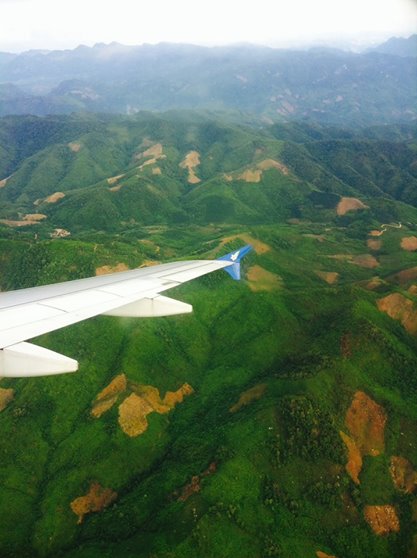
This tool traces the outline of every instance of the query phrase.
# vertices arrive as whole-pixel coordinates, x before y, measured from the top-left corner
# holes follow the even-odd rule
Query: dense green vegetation
[[[392,456],[402,456],[417,470],[417,340],[398,323],[379,310],[376,301],[393,292],[399,293],[416,304],[413,276],[398,276],[399,271],[415,267],[415,252],[402,249],[402,238],[416,235],[417,213],[413,200],[402,195],[414,179],[415,128],[410,126],[352,132],[297,124],[251,129],[199,114],[140,115],[132,117],[88,116],[8,119],[4,135],[27,125],[39,139],[24,151],[24,136],[13,144],[0,138],[5,167],[14,174],[0,191],[3,218],[21,219],[24,214],[39,212],[48,216],[41,224],[20,227],[0,226],[0,287],[6,290],[94,275],[98,267],[122,264],[133,268],[152,261],[216,257],[251,241],[256,250],[244,260],[245,280],[236,283],[220,271],[172,290],[167,294],[194,305],[193,315],[143,320],[99,317],[41,337],[34,342],[80,360],[79,373],[46,378],[2,379],[0,387],[14,389],[14,398],[0,413],[0,556],[7,558],[60,557],[211,558],[248,557],[315,558],[318,550],[339,558],[412,558],[416,532],[415,497],[396,488],[390,470]],[[347,471],[348,451],[340,433],[355,437],[346,417],[357,392],[364,392],[387,416],[379,455],[364,454],[357,485]],[[149,413],[147,430],[133,438],[119,426],[119,406],[129,393],[141,394],[148,385],[158,388],[161,398],[186,384],[195,390],[167,414]],[[102,510],[86,513],[79,524],[70,503],[87,494],[94,482],[117,493],[117,497]],[[128,378],[127,387],[114,406],[98,419],[90,415],[95,397],[122,372]],[[368,506],[394,506],[401,529],[380,536],[374,532],[364,517]],[[187,169],[178,166],[192,150],[201,154],[195,172],[201,182],[189,183]],[[338,215],[336,209],[342,196],[356,196],[367,206]],[[67,195],[56,203],[34,202],[59,190]],[[63,226],[72,232],[70,237],[53,239],[50,232]],[[340,171],[350,166],[362,177],[356,181]],[[369,231],[391,223],[380,237],[368,237]],[[137,156],[160,142],[162,150],[144,156]],[[262,163],[272,159],[278,165],[263,170]],[[238,177],[251,170],[252,182]],[[366,241],[381,240],[371,248]],[[154,157],[156,162],[137,168]],[[72,151],[68,143],[82,145]]]

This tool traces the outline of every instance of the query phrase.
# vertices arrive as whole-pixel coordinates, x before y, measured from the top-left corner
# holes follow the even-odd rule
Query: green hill
[[[255,249],[244,261],[244,280],[236,283],[221,271],[176,288],[166,294],[193,304],[194,314],[167,318],[133,320],[101,316],[38,338],[34,342],[80,360],[79,373],[46,378],[0,380],[0,555],[6,557],[60,557],[213,558],[245,557],[316,558],[413,558],[416,549],[417,407],[417,275],[415,267],[417,208],[404,196],[414,177],[415,137],[412,126],[349,131],[309,124],[248,127],[207,114],[171,113],[160,115],[142,113],[131,117],[83,116],[8,119],[6,129],[48,130],[23,151],[24,135],[13,144],[0,134],[4,168],[13,174],[0,188],[0,289],[10,290],[172,260],[217,257],[249,242]],[[50,238],[62,227],[72,234],[63,238]],[[46,215],[40,222],[32,213]]]

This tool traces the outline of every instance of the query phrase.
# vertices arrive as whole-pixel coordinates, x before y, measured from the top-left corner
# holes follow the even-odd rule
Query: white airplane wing
[[[160,293],[195,278],[223,268],[235,279],[240,279],[240,259],[251,250],[251,246],[247,246],[216,260],[182,261],[101,276],[13,291],[0,293],[0,377],[17,377],[38,376],[76,371],[79,367],[77,361],[44,348],[25,342],[26,340],[100,314],[125,317],[152,317],[188,313],[192,311],[192,307],[188,304],[162,296]]]

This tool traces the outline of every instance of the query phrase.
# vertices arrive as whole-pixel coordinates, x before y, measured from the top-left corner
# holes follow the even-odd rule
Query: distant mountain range
[[[0,115],[17,114],[43,115],[86,111],[131,114],[142,110],[197,109],[225,110],[230,108],[264,116],[268,121],[305,119],[341,125],[363,125],[413,120],[417,115],[416,58],[402,56],[416,42],[412,36],[399,49],[395,40],[369,52],[357,54],[324,48],[301,51],[282,50],[250,45],[208,48],[199,46],[170,44],[126,46],[116,43],[98,44],[93,47],[80,46],[73,50],[55,51],[30,51],[20,54],[0,53]]]

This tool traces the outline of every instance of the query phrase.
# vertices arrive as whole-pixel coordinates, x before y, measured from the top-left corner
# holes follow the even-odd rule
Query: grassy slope
[[[313,557],[318,549],[343,558],[408,556],[415,528],[411,515],[412,498],[394,489],[387,468],[391,455],[402,455],[417,467],[416,341],[396,322],[376,310],[376,299],[397,289],[411,299],[408,287],[389,281],[390,274],[415,265],[415,255],[399,248],[402,237],[415,234],[416,208],[387,199],[360,196],[371,208],[338,217],[334,214],[339,195],[357,195],[350,183],[337,178],[325,161],[312,156],[311,137],[314,134],[341,134],[305,128],[280,130],[281,138],[304,143],[307,147],[276,140],[269,133],[218,125],[201,117],[171,115],[170,118],[140,115],[130,120],[111,117],[101,125],[112,134],[99,145],[92,141],[83,163],[87,167],[95,157],[102,165],[92,182],[78,167],[67,166],[64,181],[75,167],[81,184],[47,210],[51,222],[34,229],[0,229],[0,285],[4,290],[93,275],[97,266],[125,263],[132,268],[148,260],[212,257],[248,242],[248,233],[270,247],[247,257],[246,269],[256,265],[277,276],[275,283],[262,279],[270,289],[253,293],[262,280],[237,283],[221,272],[183,286],[171,294],[194,305],[194,315],[135,321],[101,317],[45,336],[37,341],[80,360],[80,374],[30,380],[2,380],[2,387],[14,387],[16,398],[0,415],[0,554],[3,556]],[[124,372],[132,383],[153,385],[164,395],[186,382],[192,385],[195,393],[166,415],[149,415],[149,430],[137,438],[128,438],[118,426],[116,406],[98,420],[90,416],[92,400],[116,375]],[[385,450],[379,458],[365,457],[358,489],[345,472],[347,456],[338,432],[356,390],[363,390],[387,410]],[[87,515],[81,525],[70,508],[71,501],[87,492],[93,481],[118,492],[117,502],[101,512]],[[362,511],[369,504],[396,504],[400,516],[401,531],[383,538],[375,536],[365,522]],[[388,228],[381,247],[373,252],[379,260],[379,268],[363,269],[348,259],[367,252],[367,232],[395,219],[406,222],[402,229]],[[132,158],[145,138],[162,141],[167,157],[158,161],[163,175],[152,175],[147,168],[138,179],[137,163]],[[284,161],[293,171],[287,176],[273,169],[263,173],[261,183],[246,183],[236,176],[268,157]],[[203,181],[193,187],[178,164],[191,149],[203,154],[198,172]],[[263,395],[235,413],[229,411],[244,391],[265,383]],[[201,477],[201,490],[184,501],[178,500],[192,476],[203,474],[212,462],[217,470]],[[53,226],[71,225],[72,240],[46,240]],[[109,192],[104,178],[125,172],[119,192]],[[374,292],[363,288],[368,278],[379,276],[387,282]],[[27,160],[40,162],[68,144],[53,146]],[[328,285],[316,272],[337,272],[341,276],[334,286]],[[117,145],[117,158],[101,156]],[[84,150],[69,153],[74,165]],[[233,173],[235,180],[228,182],[222,174]],[[51,180],[48,193],[60,188]],[[64,142],[79,140],[79,132]]]
[[[411,538],[410,500],[394,490],[386,468],[390,456],[400,454],[417,464],[414,434],[417,419],[414,339],[405,334],[399,325],[376,311],[375,300],[379,295],[351,285],[375,274],[342,261],[330,267],[341,272],[340,287],[328,287],[313,271],[330,268],[326,256],[335,252],[364,253],[363,241],[336,238],[338,233],[328,232],[324,243],[304,236],[307,225],[259,227],[252,231],[274,250],[249,257],[247,265],[257,264],[281,275],[284,284],[278,291],[252,293],[247,283],[234,283],[224,274],[215,274],[189,284],[172,293],[195,306],[193,316],[139,321],[98,318],[43,337],[40,343],[80,359],[81,367],[78,375],[32,380],[3,380],[2,385],[16,388],[16,399],[0,416],[3,433],[0,449],[3,461],[0,506],[2,555],[55,555],[59,550],[66,556],[196,556],[313,556],[319,548],[339,556],[405,556]],[[148,431],[137,438],[129,438],[118,428],[116,407],[97,421],[88,415],[93,398],[116,374],[123,372],[134,382],[156,385],[162,393],[189,382],[196,392],[168,415],[150,415]],[[362,389],[387,409],[388,419],[386,452],[378,461],[366,460],[358,491],[343,469],[347,457],[338,433],[355,390]],[[52,261],[72,262],[82,270],[82,254],[94,254],[94,265],[126,261],[139,263],[144,256],[134,243],[126,243],[122,258],[119,245],[102,246],[97,254],[86,242],[60,241],[41,245]],[[198,251],[203,241],[230,235],[233,230],[177,229],[175,238],[168,229],[147,237],[173,255]],[[99,514],[90,514],[80,526],[68,503],[86,492],[93,480],[118,492],[117,502]],[[382,538],[372,534],[362,516],[364,504],[395,503],[401,513],[401,534]],[[383,277],[409,262],[398,255],[399,232],[391,231],[385,234],[396,254],[381,256]],[[228,411],[242,391],[262,383],[267,385],[264,396],[233,414]],[[201,479],[201,491],[184,502],[177,501],[183,487],[215,461],[217,472]],[[348,334],[355,349],[349,357],[341,355],[341,338]],[[48,280],[63,279],[49,267]],[[12,243],[3,244],[4,257],[11,253]],[[222,249],[231,249],[243,241],[236,240]],[[37,277],[43,283],[47,267]],[[318,440],[311,426],[321,431]]]

